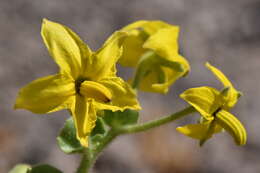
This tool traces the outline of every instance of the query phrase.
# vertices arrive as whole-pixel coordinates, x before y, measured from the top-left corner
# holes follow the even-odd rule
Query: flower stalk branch
[[[174,121],[192,113],[196,112],[196,110],[191,106],[187,107],[182,110],[168,116],[163,117],[156,120],[154,120],[141,124],[125,126],[120,128],[111,129],[97,147],[91,150],[88,151],[90,152],[85,152],[83,157],[82,158],[81,163],[78,169],[77,173],[89,173],[90,168],[91,169],[99,155],[117,136],[126,134],[142,132],[150,129],[155,128],[168,123]]]
[[[167,123],[174,121],[183,117],[189,114],[196,112],[196,111],[192,106],[188,106],[190,107],[185,108],[182,110],[168,116],[163,117],[156,120],[154,120],[141,124],[126,126],[116,130],[120,131],[119,132],[119,134],[127,134],[141,132],[157,127],[158,127]]]

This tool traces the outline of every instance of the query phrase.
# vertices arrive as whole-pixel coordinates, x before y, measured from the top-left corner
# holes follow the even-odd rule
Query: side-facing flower
[[[188,62],[179,54],[178,37],[179,31],[179,27],[171,25],[161,21],[137,21],[121,29],[121,31],[125,31],[128,32],[128,36],[123,42],[123,52],[122,56],[119,61],[120,64],[127,67],[131,67],[136,68],[136,76],[132,82],[134,87],[139,87],[141,90],[150,92],[167,93],[170,85],[174,83],[178,79],[188,73],[190,69]]]
[[[214,135],[212,134],[218,133],[225,130],[233,137],[237,145],[242,145],[246,144],[247,135],[244,127],[238,119],[233,115],[229,111],[236,103],[241,94],[235,89],[231,83],[223,73],[219,70],[208,63],[206,63],[207,68],[222,82],[224,86],[223,90],[219,91],[214,88],[208,87],[204,87],[192,88],[185,91],[179,96],[190,104],[201,114],[202,118],[198,124],[190,124],[182,127],[178,127],[177,130],[181,133],[190,137],[200,140],[200,146],[208,139]]]
[[[88,136],[94,127],[97,116],[96,111],[106,109],[114,111],[129,109],[140,109],[135,93],[127,83],[120,78],[116,76],[116,72],[115,65],[122,52],[122,42],[126,35],[124,32],[117,32],[110,37],[98,51],[92,52],[88,46],[78,37],[78,35],[68,28],[60,24],[44,19],[41,32],[44,42],[52,58],[56,62],[60,69],[59,73],[53,75],[40,78],[32,82],[20,90],[16,101],[15,108],[19,108],[26,109],[32,112],[41,114],[48,113],[64,109],[70,110],[74,120],[77,131],[77,136],[82,145],[88,147]]]

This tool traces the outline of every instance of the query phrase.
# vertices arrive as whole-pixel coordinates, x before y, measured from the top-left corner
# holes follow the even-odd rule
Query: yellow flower
[[[179,96],[190,104],[200,113],[202,117],[201,121],[197,124],[192,124],[176,128],[179,132],[190,137],[200,140],[200,145],[201,145],[214,134],[220,132],[224,129],[233,137],[237,145],[242,145],[246,144],[247,135],[244,127],[238,119],[233,115],[229,111],[236,103],[241,94],[235,89],[231,83],[227,78],[221,71],[207,63],[206,64],[207,68],[224,84],[224,90],[220,91],[210,87],[204,87],[192,88],[185,91]]]
[[[133,67],[137,68],[136,73],[143,72],[141,81],[138,86],[141,90],[150,92],[167,93],[169,86],[175,82],[175,81],[189,72],[190,68],[188,63],[178,52],[179,49],[178,42],[179,27],[168,24],[161,21],[138,21],[121,29],[129,33],[123,44],[123,52],[122,56],[119,61],[120,64],[127,67]]]
[[[121,55],[122,49],[122,42],[126,34],[123,32],[117,32],[105,42],[102,48],[93,53],[88,46],[78,37],[78,35],[68,28],[60,24],[44,19],[42,26],[41,34],[51,56],[60,68],[59,73],[41,78],[32,82],[20,90],[18,97],[16,101],[15,108],[19,108],[26,109],[32,112],[41,114],[48,113],[64,109],[69,109],[73,117],[77,131],[77,136],[83,146],[88,146],[88,137],[95,124],[97,118],[96,111],[106,109],[114,111],[129,109],[141,109],[136,98],[136,95],[129,85],[120,78],[116,76],[115,64]]]

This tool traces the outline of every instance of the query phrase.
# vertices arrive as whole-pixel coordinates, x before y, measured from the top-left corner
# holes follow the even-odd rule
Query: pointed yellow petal
[[[111,101],[112,97],[112,95],[110,91],[104,86],[103,85],[93,81],[85,81],[81,84],[80,89],[80,94],[86,97],[87,98],[91,98],[97,101],[107,103]]]
[[[212,137],[214,133],[218,133],[223,129],[219,128],[219,127],[216,121],[214,120],[213,120],[209,122],[205,122],[204,125],[208,125],[206,126],[208,127],[205,133],[205,136],[201,139],[200,140],[199,145],[202,146],[203,146],[208,139]]]
[[[84,43],[75,33],[68,28],[60,24],[44,19],[42,25],[41,35],[42,35],[44,42],[48,49],[50,54],[55,61],[59,66],[61,70],[61,71],[66,72],[66,73],[71,75],[74,79],[81,74],[86,65],[90,59],[91,52],[89,48]]]
[[[181,64],[183,68],[182,73],[177,70],[173,68],[171,68],[174,72],[174,73],[179,72],[179,76],[183,75],[189,72],[190,68],[188,61],[178,53],[178,41],[179,27],[175,26],[171,26],[171,27],[164,28],[159,30],[154,34],[146,41],[143,47],[149,49],[153,50],[160,58],[165,59],[165,61],[173,62]],[[162,64],[163,66],[168,67],[170,68],[171,66],[167,66],[166,64]]]
[[[221,125],[233,138],[237,145],[245,145],[246,143],[247,138],[247,134],[245,129],[241,122],[233,115],[230,113],[224,110],[222,110],[218,112],[216,116],[216,120],[220,126]]]
[[[68,79],[65,75],[59,74],[50,76],[40,78],[32,82],[20,90],[20,91],[16,100],[15,107],[17,109],[19,108],[28,110],[35,113],[46,113],[68,108],[70,103],[70,97],[74,95],[75,93],[75,87],[73,82],[69,77]]]
[[[207,61],[206,66],[218,79],[220,81],[223,83],[224,87],[229,87],[229,90],[226,97],[226,101],[227,103],[223,106],[226,107],[228,108],[226,109],[232,108],[236,103],[240,95],[238,91],[234,88],[232,84],[229,80],[220,70],[215,67],[211,65],[210,65]]]
[[[96,81],[110,75],[115,75],[115,65],[122,53],[122,42],[126,35],[126,33],[124,32],[115,32],[105,43],[101,49],[94,53],[92,61],[92,66],[87,69],[85,73],[86,75],[90,74],[92,76],[89,78],[92,78],[96,80]]]
[[[169,27],[158,30],[155,34],[151,35],[148,40],[146,40],[145,44],[142,46],[145,48],[154,50],[159,56],[169,59],[174,60],[174,57],[178,55],[178,49],[179,49],[178,45],[178,41],[179,27],[175,26],[171,26],[173,27]]]
[[[207,61],[206,66],[207,68],[212,71],[212,72],[218,79],[219,80],[222,82],[225,87],[230,86],[228,87],[233,87],[232,83],[228,80],[228,79],[220,70],[213,66],[209,63]]]
[[[204,118],[208,120],[212,120],[213,119],[213,115],[212,115],[221,105],[222,107],[222,101],[220,97],[219,96],[219,91],[216,90],[216,89],[209,87],[199,87],[197,88],[192,88],[185,91],[180,95],[180,97],[193,106]]]
[[[143,91],[163,93],[167,93],[169,86],[173,84],[176,80],[188,73],[190,69],[189,63],[183,57],[178,54],[178,38],[179,28],[176,26],[172,26],[163,22],[157,21],[153,21],[147,22],[142,21],[130,25],[127,29],[129,30],[131,37],[130,36],[125,39],[123,47],[124,48],[123,55],[120,59],[120,63],[125,66],[131,66],[129,67],[137,66],[138,68],[136,73],[139,73],[139,69],[144,68],[148,69],[148,71],[145,78],[141,79],[142,81],[138,87]],[[149,59],[145,65],[141,65],[146,56],[149,52],[153,52],[155,56]],[[133,26],[135,26],[138,34],[132,33]],[[179,71],[179,66],[181,66],[183,70]],[[177,67],[176,64],[180,64]],[[146,33],[146,37],[144,36]]]
[[[155,21],[148,21],[142,24],[142,26],[138,26],[142,28],[147,35],[152,35],[161,29],[164,28],[172,26],[172,25],[169,24],[158,20],[153,20]]]
[[[147,35],[151,35],[159,30],[159,29],[167,27],[172,25],[170,25],[164,22],[160,21],[153,21],[141,20],[130,24],[121,29],[121,30],[126,31],[131,33],[131,35],[135,33],[140,34],[139,32],[142,31],[144,31]],[[137,32],[135,32],[136,30]]]
[[[144,42],[144,40],[138,36],[130,35],[124,40],[123,45],[123,52],[121,58],[120,57],[119,62],[122,66],[131,67],[135,67],[137,64],[142,55],[143,54],[144,54],[146,50],[142,47]]]
[[[166,27],[170,26],[172,26],[168,24],[160,21],[149,21],[141,20],[128,25],[120,30],[125,31],[129,34],[125,40],[124,39],[123,46],[123,53],[119,61],[120,64],[127,67],[132,67],[136,66],[139,60],[146,50],[143,46],[143,45],[147,39],[159,30]]]
[[[97,118],[96,111],[93,102],[95,102],[91,99],[87,99],[84,97],[77,95],[76,96],[75,106],[71,107],[71,113],[72,113],[75,124],[75,125],[77,132],[77,137],[82,145],[86,147],[88,147],[88,137],[95,126],[95,125]]]
[[[121,29],[121,30],[126,31],[134,30],[137,29],[141,28],[144,24],[148,22],[149,21],[144,20],[140,20],[135,22],[134,22],[128,25]]]
[[[193,138],[196,139],[200,140],[205,139],[205,137],[207,133],[208,127],[208,125],[204,124],[188,124],[190,125],[186,125],[181,127],[177,127],[176,130],[181,133],[185,135]]]
[[[112,98],[110,102],[109,103],[95,102],[97,108],[100,109],[105,109],[114,111],[118,111],[118,110],[122,111],[126,109],[140,110],[140,107],[134,91],[128,84],[129,83],[124,82],[121,78],[117,77],[112,77],[110,78],[102,79],[102,80],[98,82],[103,85],[105,87],[111,92],[112,96]]]

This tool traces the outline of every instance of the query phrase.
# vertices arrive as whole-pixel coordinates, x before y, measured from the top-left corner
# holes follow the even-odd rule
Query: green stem
[[[90,153],[89,149],[86,149],[82,156],[82,158],[80,164],[76,173],[89,173],[90,168],[92,167],[92,163],[91,152]]]
[[[97,147],[93,149],[87,149],[83,155],[80,165],[78,169],[77,173],[89,173],[90,167],[91,169],[95,162],[99,155],[108,144],[119,135],[134,133],[140,132],[148,130],[152,128],[158,127],[164,124],[168,123],[185,116],[196,111],[192,106],[190,106],[180,111],[165,117],[145,123],[137,125],[131,125],[116,129],[111,129]]]
[[[195,112],[196,110],[191,106],[180,111],[175,113],[168,116],[163,117],[159,119],[148,122],[141,124],[126,126],[116,130],[120,131],[119,132],[119,134],[123,134],[134,133],[145,131],[162,125],[173,121],[191,113]]]
[[[93,166],[96,160],[103,149],[117,136],[118,136],[118,133],[113,130],[110,130],[99,145],[95,148],[90,150],[89,149],[84,152],[80,165],[77,171],[77,173],[89,173],[90,170]]]
[[[119,135],[119,133],[115,131],[112,128],[107,134],[102,141],[93,151],[93,158],[95,161],[97,157],[104,148],[115,138]]]

